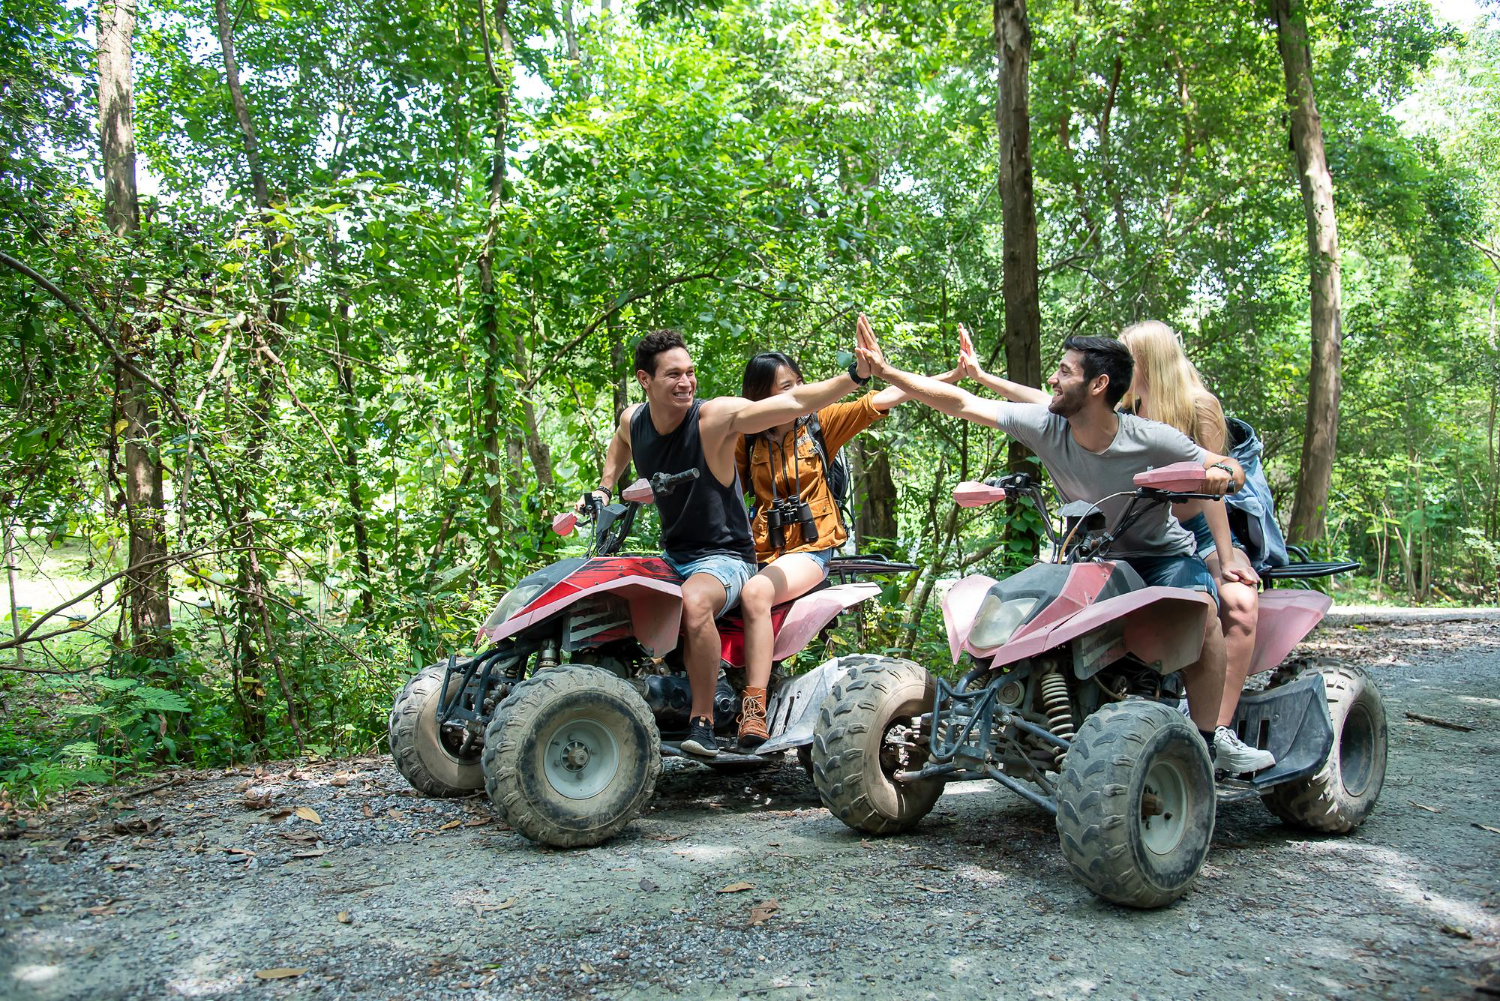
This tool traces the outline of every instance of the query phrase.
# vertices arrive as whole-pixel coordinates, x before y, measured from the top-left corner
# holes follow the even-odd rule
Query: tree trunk
[[[346,490],[350,506],[356,558],[361,580],[361,593],[359,601],[359,614],[367,620],[373,614],[373,601],[367,523],[359,465],[359,454],[364,444],[363,430],[360,424],[354,369],[348,335],[350,323],[350,304],[347,292],[340,290],[337,317],[335,324],[337,377],[342,401],[345,480]],[[334,270],[338,270],[338,252],[336,242],[331,249],[331,260]]]
[[[7,521],[3,529],[4,558],[7,574],[12,638],[18,638],[21,634],[18,611],[17,594],[17,568],[13,557],[16,551],[13,522]],[[15,663],[17,668],[25,668],[23,645],[18,644],[15,648]]]
[[[251,406],[252,420],[244,457],[245,469],[259,473],[263,466],[275,392],[274,376],[266,348],[277,355],[287,311],[289,282],[283,272],[280,242],[269,224],[270,206],[269,186],[260,156],[257,133],[242,89],[233,37],[233,27],[225,0],[215,0],[216,27],[233,108],[240,131],[254,199],[263,221],[263,241],[267,249],[268,314],[265,323],[249,322],[251,360],[257,371],[255,396]],[[266,736],[263,704],[265,689],[262,676],[266,662],[274,669],[287,704],[288,720],[300,751],[303,746],[292,689],[276,655],[266,598],[268,580],[257,554],[258,541],[251,516],[260,509],[247,477],[241,474],[236,480],[236,542],[240,549],[236,593],[236,646],[241,668],[242,705],[245,709],[246,736],[256,743]]]
[[[152,659],[163,659],[172,655],[168,571],[159,560],[167,552],[164,490],[158,443],[159,430],[149,387],[141,383],[127,368],[119,366],[119,395],[125,426],[125,496],[129,543],[129,567],[149,563],[154,569],[127,572],[123,594],[133,651]],[[99,121],[107,225],[118,236],[125,237],[140,228],[133,125],[133,36],[136,18],[135,0],[101,0],[98,10],[97,36]],[[121,352],[134,361],[143,351],[131,324],[122,324]]]
[[[1293,503],[1288,534],[1293,543],[1319,540],[1325,532],[1327,504],[1336,449],[1340,390],[1341,312],[1341,275],[1332,181],[1325,154],[1324,139],[1314,91],[1310,49],[1301,5],[1294,0],[1271,0],[1291,117],[1291,132],[1307,226],[1307,239],[1310,276],[1311,365],[1300,471]]]
[[[572,0],[562,0],[562,16],[566,46],[569,60],[574,66],[575,71],[580,58]]]
[[[860,553],[880,553],[893,557],[898,532],[897,511],[897,495],[890,464],[888,450],[874,445],[863,435],[856,439],[863,475],[863,490],[856,494],[863,497],[856,516],[856,547]]]
[[[1004,341],[1008,379],[1029,386],[1041,386],[1037,235],[1030,150],[1029,75],[1031,36],[1025,0],[994,0],[993,13],[994,40],[999,61],[996,119],[1000,148],[999,185],[1002,204],[1003,248]],[[1012,439],[1007,458],[1012,469],[1020,469],[1031,453]]]
[[[490,578],[498,578],[504,566],[498,541],[505,531],[505,492],[502,483],[500,369],[505,344],[494,271],[504,193],[508,125],[513,74],[511,55],[514,48],[508,30],[508,0],[495,0],[494,16],[501,41],[503,58],[498,65],[493,55],[484,0],[479,0],[481,38],[494,94],[494,139],[487,204],[488,216],[484,244],[478,260],[481,300],[479,319],[485,352],[481,423],[488,500],[486,550]]]

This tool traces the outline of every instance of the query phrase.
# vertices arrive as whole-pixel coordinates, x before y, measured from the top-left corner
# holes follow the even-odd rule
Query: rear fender
[[[802,596],[793,602],[776,636],[772,654],[772,661],[783,660],[802,650],[823,628],[845,610],[878,595],[880,591],[879,586],[869,581],[836,585]]]
[[[1323,618],[1332,604],[1331,596],[1314,591],[1273,590],[1260,593],[1257,623],[1256,645],[1249,671],[1250,675],[1277,667],[1292,650]]]

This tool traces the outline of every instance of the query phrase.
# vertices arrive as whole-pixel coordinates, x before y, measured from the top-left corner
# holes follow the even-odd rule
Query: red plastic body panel
[[[1256,646],[1248,673],[1253,674],[1276,668],[1291,651],[1325,616],[1332,603],[1331,597],[1316,591],[1288,590],[1273,590],[1260,593],[1257,625]]]
[[[651,505],[654,501],[654,493],[648,481],[643,478],[632,483],[621,492],[621,499],[627,502],[632,502]]]
[[[563,536],[572,535],[577,523],[577,515],[573,512],[566,512],[553,518],[550,529],[556,534]]]
[[[778,625],[772,656],[773,661],[785,659],[804,648],[821,630],[841,612],[879,594],[879,586],[869,581],[836,585],[803,596],[790,603],[789,611],[784,621]]]
[[[628,601],[636,638],[653,657],[663,656],[676,647],[680,630],[681,594],[679,577],[662,559],[654,557],[604,557],[594,559],[532,600],[521,611],[490,631],[487,637],[492,643],[518,633],[588,595],[612,591]]]
[[[942,597],[941,604],[952,660],[956,665],[964,651],[968,635],[972,628],[978,610],[985,596],[996,581],[984,575],[973,575],[960,580],[949,588]]]
[[[1189,461],[1184,461],[1149,470],[1136,474],[1132,480],[1137,487],[1148,487],[1177,492],[1201,492],[1206,483],[1206,472],[1202,465]]]
[[[964,481],[953,490],[953,500],[959,507],[970,508],[983,506],[1004,500],[1007,494],[1003,488],[994,487],[975,481]]]
[[[1091,605],[1063,619],[1030,631],[1025,637],[1014,638],[995,653],[992,664],[999,666],[1036,656],[1118,620],[1124,620],[1124,647],[1118,653],[1132,652],[1148,663],[1160,662],[1162,674],[1169,673],[1196,661],[1201,652],[1205,615],[1215,614],[1215,602],[1206,593],[1167,587],[1148,587]]]
[[[479,642],[495,642],[516,634],[587,597],[608,592],[627,600],[634,637],[652,657],[662,657],[676,648],[681,636],[681,590],[678,576],[662,559],[654,557],[602,557],[593,559],[531,601],[521,611],[489,631],[480,630]],[[832,619],[846,609],[878,595],[880,590],[874,583],[851,583],[825,588],[772,609],[772,626],[775,639],[771,659],[782,660],[804,648]],[[739,612],[732,612],[718,623],[724,659],[737,666],[744,665],[744,634]]]

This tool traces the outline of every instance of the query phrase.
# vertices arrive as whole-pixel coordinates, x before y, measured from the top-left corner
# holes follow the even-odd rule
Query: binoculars
[[[804,544],[818,541],[818,530],[808,502],[791,499],[778,500],[767,511],[767,524],[769,541],[774,549],[779,550],[785,547],[785,527],[796,524],[800,529],[801,539]]]

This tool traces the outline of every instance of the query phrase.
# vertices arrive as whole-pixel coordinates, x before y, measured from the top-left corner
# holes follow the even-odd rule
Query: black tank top
[[[702,446],[699,425],[701,400],[695,400],[689,413],[674,431],[662,436],[651,421],[649,403],[641,406],[632,417],[630,429],[633,458],[638,474],[646,479],[657,473],[675,474],[694,468],[700,470],[700,477],[654,500],[661,517],[661,547],[673,560],[682,563],[711,554],[729,554],[754,563],[755,552],[737,469],[731,486],[723,486],[709,469]]]

